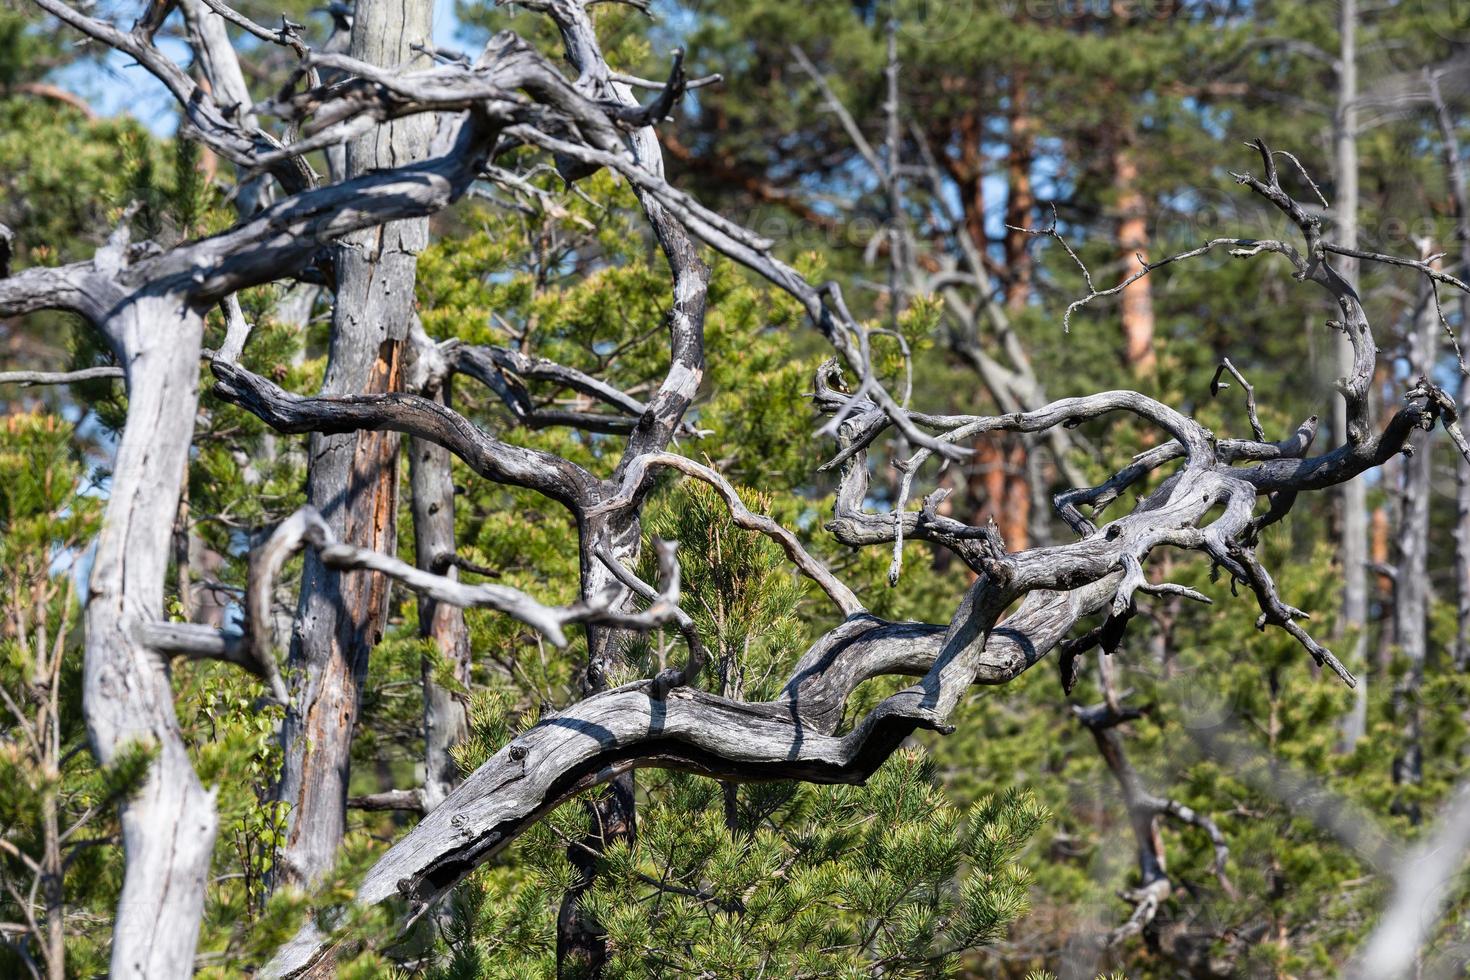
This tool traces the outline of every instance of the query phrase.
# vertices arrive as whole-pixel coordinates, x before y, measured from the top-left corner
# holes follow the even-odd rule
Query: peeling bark
[[[388,580],[371,572],[337,573],[309,556],[303,574],[303,588],[289,663],[296,685],[282,731],[284,761],[277,797],[289,806],[277,883],[311,884],[332,867],[345,827],[351,744],[371,651],[381,638],[388,610]],[[345,236],[334,254],[337,285],[324,394],[376,394],[402,390],[404,347],[412,320],[417,255],[427,243],[427,219],[416,218],[369,228]],[[309,452],[308,497],[342,541],[392,555],[396,548],[398,435],[389,431],[312,435]],[[432,5],[425,0],[407,3],[367,0],[356,5],[350,56],[375,65],[427,64],[412,48],[430,44]],[[390,122],[347,145],[347,176],[351,178],[421,158],[431,137],[424,116]]]
[[[467,692],[470,683],[471,651],[463,611],[456,606],[420,596],[418,610],[420,635],[434,644],[440,660],[436,663],[426,656],[423,666],[424,703],[423,710],[425,778],[422,803],[426,811],[435,808],[460,780],[459,768],[449,752],[468,732]],[[434,442],[410,437],[408,443],[416,563],[422,568],[457,579],[459,571],[450,560],[455,555],[454,492],[449,452]],[[444,670],[463,691],[454,690],[439,683],[439,672]],[[441,404],[448,405],[448,384],[430,396]]]
[[[89,738],[100,763],[106,766],[137,746],[156,752],[142,787],[121,806],[126,875],[114,925],[110,975],[148,980],[191,976],[217,822],[213,790],[206,790],[195,773],[177,723],[167,663],[138,636],[138,624],[161,619],[174,516],[178,506],[198,402],[197,374],[204,319],[175,296],[138,296],[116,310],[102,326],[128,376],[128,414],[114,461],[109,496],[88,585],[84,701]]]

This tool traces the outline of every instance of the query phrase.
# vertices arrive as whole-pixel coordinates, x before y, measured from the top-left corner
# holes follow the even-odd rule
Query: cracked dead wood
[[[383,634],[388,611],[388,582],[381,574],[332,570],[314,553],[307,558],[288,664],[294,687],[282,729],[283,761],[276,799],[287,806],[285,836],[273,878],[276,884],[311,885],[334,865],[345,826],[352,740],[371,652]],[[323,396],[366,395],[402,390],[405,348],[412,319],[417,255],[428,243],[427,218],[412,218],[369,227],[344,235],[332,252],[335,292]],[[308,453],[307,499],[342,541],[377,552],[395,552],[398,496],[398,433],[391,431],[312,433]],[[413,56],[432,36],[432,4],[366,0],[355,7],[350,54],[359,61],[414,70],[425,62]],[[433,117],[412,116],[375,127],[346,145],[346,175],[349,179],[424,157]]]
[[[197,366],[203,327],[203,318],[167,296],[139,296],[108,317],[104,330],[120,361],[129,366],[127,419],[116,453],[109,496],[90,580],[86,616],[84,699],[89,737],[103,765],[137,745],[149,746],[156,754],[142,788],[121,807],[127,870],[113,928],[112,976],[134,978],[185,975],[191,968],[217,825],[212,792],[201,785],[179,731],[166,664],[139,637],[137,625],[163,619],[163,595],[174,521],[198,400]]]
[[[468,697],[472,667],[469,637],[461,606],[420,595],[418,603],[419,635],[432,644],[433,652],[422,655],[424,754],[425,779],[421,791],[414,791],[421,810],[427,811],[438,805],[459,781],[458,765],[449,751],[468,734]],[[458,579],[459,569],[455,563],[454,489],[450,452],[435,442],[409,437],[405,450],[409,457],[411,508],[417,567]],[[426,341],[416,323],[411,333],[410,381],[418,393],[449,408],[451,379],[431,377],[425,364],[433,355],[423,347]]]
[[[121,977],[171,977],[191,974],[216,823],[212,795],[201,786],[182,742],[173,708],[166,660],[181,652],[177,636],[153,649],[146,626],[162,619],[163,588],[180,489],[198,402],[197,377],[204,308],[242,286],[288,275],[317,249],[313,228],[348,230],[401,214],[423,214],[462,191],[483,151],[476,149],[489,135],[471,124],[459,146],[469,154],[431,164],[403,186],[401,174],[381,175],[290,199],[229,232],[165,252],[147,243],[131,244],[124,225],[89,261],[55,269],[31,269],[0,280],[0,315],[12,316],[47,308],[71,309],[99,329],[127,373],[128,415],[117,451],[87,607],[84,703],[92,747],[104,764],[139,745],[155,753],[143,787],[121,807],[126,869],[112,946],[112,974]],[[122,35],[55,3],[42,4],[63,20],[156,66],[166,83],[182,80],[175,94],[194,101],[194,112],[210,108],[179,70],[165,67],[145,37]],[[189,655],[230,655],[230,645],[206,636]],[[252,142],[233,128],[228,135],[236,148]],[[469,168],[459,187],[442,175]],[[359,207],[376,197],[382,213]]]

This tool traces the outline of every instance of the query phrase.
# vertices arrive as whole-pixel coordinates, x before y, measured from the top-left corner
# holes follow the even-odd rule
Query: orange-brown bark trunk
[[[1028,546],[1031,497],[1025,469],[1025,445],[1019,440],[996,438],[983,438],[975,443],[974,469],[969,484],[970,493],[977,505],[970,522],[976,526],[993,520],[1010,551],[1022,550]]]
[[[1147,202],[1138,185],[1139,175],[1131,141],[1126,139],[1115,150],[1113,156],[1114,187],[1118,214],[1117,246],[1127,276],[1138,269],[1139,256],[1146,262],[1149,257],[1149,237],[1147,223]],[[1124,363],[1136,375],[1148,375],[1156,369],[1157,361],[1154,341],[1155,323],[1150,277],[1143,277],[1127,286],[1121,293],[1121,317]]]
[[[1029,113],[1029,92],[1025,72],[1013,74],[1009,115],[1010,146],[1007,158],[1008,191],[1004,251],[1008,276],[1006,284],[1006,307],[1013,312],[1024,307],[1030,296],[1032,284],[1032,265],[1028,234],[1023,229],[1031,228],[1035,199],[1031,176],[1031,167],[1034,155],[1034,121]]]

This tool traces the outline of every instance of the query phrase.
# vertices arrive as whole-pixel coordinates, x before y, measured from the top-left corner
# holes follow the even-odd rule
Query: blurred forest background
[[[1315,669],[1289,635],[1255,630],[1256,607],[1194,561],[1166,573],[1214,598],[1212,607],[1155,596],[1116,651],[1088,660],[1069,694],[1049,660],[1006,687],[976,691],[948,737],[922,737],[865,787],[733,786],[657,771],[640,772],[638,838],[589,849],[584,806],[572,801],[461,887],[419,948],[366,949],[350,971],[462,977],[554,975],[557,908],[577,888],[610,937],[609,976],[871,975],[1296,977],[1337,976],[1360,948],[1392,890],[1393,855],[1423,833],[1470,761],[1470,472],[1440,432],[1345,491],[1307,499],[1263,541],[1286,601],[1303,608],[1362,683],[1353,691]],[[1152,261],[1218,237],[1288,237],[1283,221],[1230,177],[1258,163],[1246,139],[1291,152],[1299,200],[1320,196],[1334,239],[1467,272],[1465,141],[1470,138],[1470,5],[1452,0],[993,0],[789,3],[784,0],[655,0],[648,15],[613,3],[593,8],[614,68],[662,78],[669,48],[687,47],[692,76],[724,76],[690,92],[660,133],[673,182],[777,242],[783,256],[842,283],[855,312],[885,324],[889,370],[912,370],[912,405],[930,413],[994,412],[1114,387],[1134,388],[1193,413],[1222,437],[1250,434],[1241,384],[1215,389],[1222,357],[1251,383],[1266,439],[1284,439],[1313,414],[1332,443],[1340,340],[1321,292],[1296,286],[1287,263],[1209,256],[1164,268],[1062,319],[1072,301],[1113,285]],[[0,683],[6,718],[0,742],[0,974],[25,975],[49,922],[64,933],[67,976],[100,973],[121,870],[111,798],[128,790],[129,772],[95,768],[81,723],[77,608],[123,394],[107,377],[67,387],[0,387]],[[223,229],[235,219],[228,168],[181,139],[140,71],[100,55],[18,0],[0,4],[0,222],[14,229],[17,266],[87,258],[135,200],[134,225],[164,243]],[[662,374],[665,274],[625,186],[603,173],[568,188],[549,167],[525,194],[487,187],[439,217],[419,270],[419,310],[431,337],[510,345],[615,377],[629,393]],[[886,552],[845,552],[820,531],[833,491],[806,392],[827,349],[790,303],[720,261],[712,279],[708,374],[682,453],[709,460],[829,559],[882,616],[946,622],[970,575],[921,544],[906,545],[896,586]],[[221,828],[199,968],[232,977],[293,931],[305,900],[267,887],[282,816],[271,790],[279,764],[278,709],[261,709],[257,683],[218,664],[177,668],[178,709],[205,785],[218,782]],[[717,656],[706,682],[738,696],[766,698],[828,614],[769,542],[736,532],[716,498],[687,490],[655,500],[652,529],[683,542],[686,605]],[[177,537],[174,615],[222,626],[236,615],[247,547],[303,501],[304,445],[205,395]],[[919,478],[914,497],[943,485],[956,518],[997,525],[1011,550],[1070,538],[1050,503],[1057,491],[1106,479],[1153,438],[1126,418],[1041,437],[984,437],[971,457]],[[355,745],[350,845],[326,892],[347,895],[354,877],[416,814],[379,808],[383,793],[423,782],[420,674],[440,669],[411,595],[395,593],[389,637],[374,651]],[[472,735],[456,758],[469,769],[540,712],[576,697],[583,659],[492,613],[465,613],[472,672],[436,679],[471,704]],[[574,599],[575,530],[541,497],[466,479],[458,509],[460,554],[549,603]],[[1363,267],[1359,287],[1385,355],[1376,395],[1389,411],[1419,373],[1462,393],[1457,352],[1470,338],[1467,297],[1432,294],[1410,269]],[[305,284],[243,296],[257,329],[246,362],[296,391],[320,384],[330,295]],[[1126,801],[1134,791],[1165,797],[1212,820],[1222,840],[1189,822],[1157,820],[1171,890],[1151,920],[1130,927],[1140,856]],[[0,363],[8,370],[106,366],[109,357],[65,316],[0,323]],[[491,394],[466,388],[455,404],[485,425],[595,467],[606,447],[597,435],[519,428]],[[441,10],[440,43],[471,53],[501,25],[556,46],[536,16],[472,1]],[[1461,975],[1470,956],[1470,880],[1460,876],[1420,961],[1427,975]],[[236,8],[267,25],[286,12],[315,46],[329,45],[347,12],[298,0],[240,0]],[[243,37],[257,98],[277,90],[294,64],[290,51]],[[901,444],[875,446],[873,498],[881,509],[899,494]],[[1084,710],[1111,696],[1137,716],[1119,729],[1090,730]],[[677,637],[651,637],[633,662],[658,665]],[[854,699],[860,711],[891,689],[874,682]],[[139,12],[98,4],[123,24]]]

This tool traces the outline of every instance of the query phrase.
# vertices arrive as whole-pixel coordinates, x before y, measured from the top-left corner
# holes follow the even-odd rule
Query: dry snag
[[[111,951],[114,976],[160,978],[191,975],[216,822],[213,799],[194,773],[175,716],[165,663],[177,655],[226,659],[266,678],[275,696],[289,699],[268,644],[268,589],[285,556],[305,545],[321,569],[382,573],[438,605],[491,607],[560,642],[569,623],[588,629],[591,682],[585,697],[521,733],[434,806],[389,849],[358,884],[358,904],[398,902],[410,922],[562,801],[642,767],[670,767],[730,780],[863,781],[916,729],[947,731],[952,711],[973,685],[1004,685],[1060,646],[1069,662],[1101,639],[1114,645],[1136,603],[1153,594],[1199,595],[1147,577],[1148,558],[1160,548],[1197,552],[1250,590],[1260,607],[1259,625],[1289,632],[1313,659],[1351,686],[1354,677],[1307,629],[1254,551],[1263,530],[1286,517],[1299,495],[1333,488],[1401,453],[1414,430],[1458,422],[1454,400],[1422,378],[1381,430],[1371,425],[1368,398],[1378,351],[1358,294],[1333,265],[1341,256],[1410,265],[1440,284],[1465,285],[1424,265],[1338,246],[1324,236],[1321,220],[1284,187],[1270,148],[1254,144],[1260,169],[1235,179],[1291,221],[1293,240],[1218,239],[1143,266],[1116,288],[1091,291],[1067,312],[1155,270],[1218,249],[1245,260],[1290,262],[1297,279],[1325,291],[1355,356],[1339,387],[1347,422],[1337,444],[1313,455],[1315,416],[1284,442],[1266,441],[1247,385],[1251,438],[1222,439],[1184,412],[1132,389],[1082,394],[995,416],[934,416],[906,407],[887,390],[868,356],[869,327],[852,315],[835,284],[812,284],[772,254],[771,244],[668,183],[654,130],[687,85],[677,53],[667,80],[647,106],[604,60],[584,0],[520,0],[556,22],[576,78],[513,33],[496,34],[476,59],[390,67],[306,48],[297,37],[254,25],[216,0],[195,11],[291,47],[302,61],[292,89],[245,112],[225,109],[155,47],[145,26],[126,32],[55,0],[35,3],[81,34],[126,53],[159,78],[187,109],[187,133],[256,181],[258,207],[225,232],[166,249],[130,241],[125,223],[89,262],[19,271],[0,280],[0,317],[58,308],[81,315],[111,347],[129,395],[86,607],[85,705],[92,744],[104,763],[138,740],[158,747],[144,787],[122,810],[127,872]],[[640,400],[597,379],[521,352],[442,345],[406,334],[420,378],[393,390],[298,395],[239,365],[238,342],[226,354],[202,350],[204,313],[246,287],[298,278],[335,257],[321,248],[364,229],[437,213],[483,180],[509,182],[502,157],[523,146],[544,150],[569,179],[605,167],[630,182],[670,269],[667,375]],[[166,629],[163,605],[171,531],[191,442],[201,359],[207,357],[220,395],[284,434],[398,433],[456,456],[483,480],[533,491],[565,507],[579,528],[582,577],[578,602],[555,608],[501,584],[461,584],[451,567],[417,568],[338,536],[314,510],[286,521],[253,560],[249,633],[244,641],[203,628]],[[704,377],[705,248],[725,256],[797,299],[837,355],[813,381],[841,483],[827,532],[854,548],[922,539],[952,552],[975,577],[947,624],[889,622],[869,614],[856,594],[773,519],[749,512],[719,472],[669,451]],[[770,536],[834,604],[843,621],[798,656],[781,696],[767,703],[730,700],[691,686],[705,653],[679,604],[674,548],[661,546],[662,583],[643,583],[628,570],[640,550],[642,506],[665,468],[714,486],[740,526]],[[915,452],[903,465],[905,496],[928,459],[955,457],[979,433],[1053,433],[1120,412],[1155,430],[1162,441],[1101,484],[1060,493],[1054,503],[1076,538],[1054,546],[1010,551],[993,527],[968,525],[939,513],[940,492],[884,515],[867,510],[867,448],[886,430],[901,432]],[[551,453],[514,446],[473,424],[436,393],[454,373],[486,385],[531,424],[575,426],[626,440],[613,472],[604,476]],[[438,116],[441,132],[423,158],[322,183],[304,155],[359,139],[383,121]],[[603,682],[619,633],[676,625],[690,644],[688,667],[615,688]],[[266,972],[290,977],[327,966],[342,937],[317,921],[278,951]],[[1171,818],[1202,830],[1225,852],[1210,819],[1145,791],[1120,754],[1115,767],[1137,821]],[[536,414],[519,386],[544,378],[581,390],[603,410]],[[901,674],[918,679],[844,727],[846,699],[863,680]],[[1107,754],[1126,709],[1112,703],[1080,714]],[[1141,921],[1168,891],[1161,865],[1137,896]],[[1105,521],[1106,507],[1153,478],[1130,512]],[[302,135],[284,144],[260,127],[271,116]],[[224,35],[200,30],[194,44]]]

